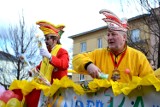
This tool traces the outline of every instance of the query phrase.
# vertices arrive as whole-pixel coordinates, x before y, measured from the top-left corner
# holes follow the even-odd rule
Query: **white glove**
[[[42,57],[47,57],[49,60],[51,57],[51,55],[48,51],[48,50],[41,48],[40,51],[40,55],[44,56]]]

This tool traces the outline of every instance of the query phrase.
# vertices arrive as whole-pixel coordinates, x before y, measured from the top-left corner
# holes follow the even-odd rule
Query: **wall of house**
[[[98,41],[97,43],[98,38],[102,38],[102,47],[107,47],[107,43],[105,38],[107,37],[105,37],[107,32],[106,33],[106,29],[103,29],[101,30],[87,34],[80,36],[74,38],[73,43],[74,44],[73,47],[73,55],[75,55],[79,53],[81,53],[81,44],[82,42],[86,42],[87,46],[87,51],[86,49],[87,53],[89,51],[95,50],[94,49],[98,48]]]

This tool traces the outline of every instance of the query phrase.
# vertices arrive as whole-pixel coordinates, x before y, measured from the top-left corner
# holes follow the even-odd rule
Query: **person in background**
[[[88,74],[92,77],[95,78],[99,78],[99,74],[102,72],[109,75],[107,80],[110,80],[122,82],[128,82],[132,80],[132,76],[138,76],[143,78],[144,77],[149,74],[153,74],[153,70],[150,64],[145,55],[141,52],[128,46],[127,43],[127,32],[128,28],[127,19],[120,20],[114,13],[108,10],[104,9],[100,11],[100,14],[102,14],[106,17],[102,19],[107,23],[107,26],[106,35],[108,46],[107,48],[98,49],[92,50],[94,51],[79,54],[73,57],[72,63],[73,67],[74,68],[72,69],[81,74]]]
[[[51,84],[54,82],[53,79],[60,79],[65,76],[67,76],[69,64],[69,55],[67,51],[63,48],[60,42],[61,37],[64,31],[63,32],[64,25],[57,25],[57,26],[49,22],[45,21],[39,21],[35,24],[39,25],[39,29],[44,33],[46,46],[47,46],[47,49],[43,48],[40,48],[40,54],[43,58],[39,65],[36,68],[37,71],[44,76],[45,79]],[[37,90],[35,88],[34,90],[25,96],[25,102],[27,106],[28,107],[38,107],[39,100],[40,98],[41,90]],[[32,72],[36,72],[33,70],[31,70],[29,74],[31,75],[35,73]],[[36,82],[41,83],[41,80],[35,79]],[[22,93],[21,93],[16,90],[14,91],[17,92],[22,96]]]

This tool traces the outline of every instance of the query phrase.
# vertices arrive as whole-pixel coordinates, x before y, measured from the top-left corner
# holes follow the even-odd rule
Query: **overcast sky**
[[[64,47],[64,48],[69,49],[72,45],[72,40],[67,37],[70,36],[83,32],[97,28],[105,25],[105,23],[101,20],[104,16],[100,14],[99,15],[99,10],[104,9],[108,9],[117,14],[120,18],[125,17],[129,18],[134,16],[134,9],[131,9],[127,7],[129,6],[123,4],[124,8],[124,10],[122,10],[120,0],[5,0],[0,0],[0,19],[1,25],[4,24],[14,23],[17,22],[18,16],[20,12],[21,14],[22,8],[24,11],[25,17],[28,21],[28,23],[34,24],[39,20],[45,20],[50,22],[54,24],[63,24],[67,27],[64,28],[65,32],[62,36],[62,37],[61,41]],[[126,0],[121,0],[124,4]]]

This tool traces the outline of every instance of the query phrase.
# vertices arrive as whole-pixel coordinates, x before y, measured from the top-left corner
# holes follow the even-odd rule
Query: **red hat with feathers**
[[[112,30],[121,31],[127,32],[128,28],[127,20],[128,22],[127,18],[124,18],[120,20],[118,17],[119,16],[117,16],[112,12],[108,10],[104,9],[103,9],[99,11],[99,13],[105,15],[105,18],[101,19],[103,20],[107,23],[108,29]]]

